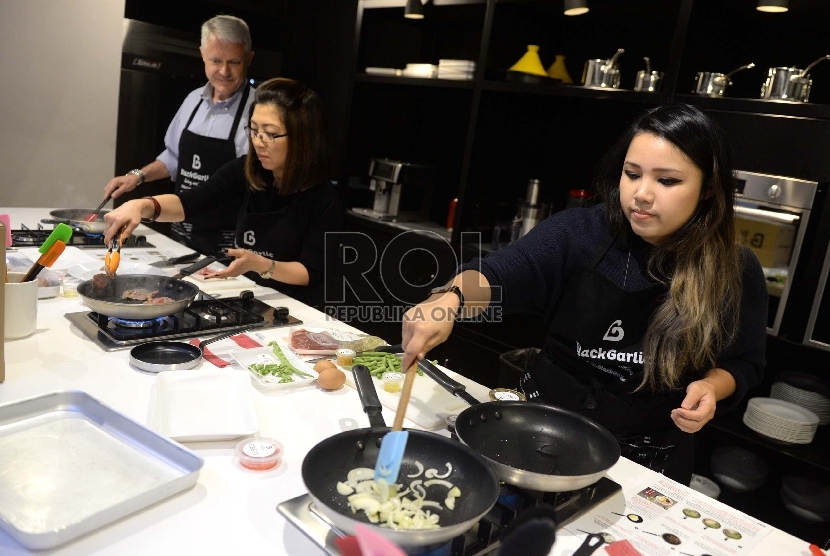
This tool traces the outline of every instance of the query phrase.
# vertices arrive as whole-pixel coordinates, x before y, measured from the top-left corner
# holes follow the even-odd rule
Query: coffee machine
[[[411,163],[383,158],[371,159],[369,168],[370,188],[374,193],[373,208],[353,208],[355,213],[377,219],[395,222],[400,221],[428,221],[436,173],[436,169],[431,166]]]

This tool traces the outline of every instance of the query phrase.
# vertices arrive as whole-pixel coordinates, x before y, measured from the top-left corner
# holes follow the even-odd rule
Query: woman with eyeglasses
[[[318,95],[301,83],[287,78],[276,78],[264,82],[256,89],[247,128],[250,145],[248,154],[225,165],[199,187],[175,195],[171,194],[133,200],[106,214],[105,242],[109,243],[123,226],[130,234],[141,221],[177,222],[241,200],[242,206],[237,217],[234,249],[224,250],[233,260],[225,271],[208,271],[207,278],[223,278],[246,274],[258,283],[273,288],[314,307],[323,302],[323,274],[326,261],[325,237],[327,232],[340,231],[342,224],[342,208],[334,188],[328,180],[327,158],[321,105]]]

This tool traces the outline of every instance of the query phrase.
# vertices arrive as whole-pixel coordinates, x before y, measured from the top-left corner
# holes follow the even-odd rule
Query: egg
[[[346,378],[345,374],[335,367],[333,368],[326,368],[321,371],[317,379],[319,384],[323,389],[330,390],[335,390],[340,388],[345,384]]]
[[[326,369],[335,368],[336,370],[336,365],[330,360],[323,360],[316,363],[313,368],[316,372],[320,373]]]

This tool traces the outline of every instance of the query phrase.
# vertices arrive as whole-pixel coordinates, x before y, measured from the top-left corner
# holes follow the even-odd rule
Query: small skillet
[[[203,347],[210,343],[250,330],[254,327],[251,325],[218,335],[194,345],[186,342],[168,341],[160,341],[141,344],[131,349],[130,354],[130,363],[139,369],[155,373],[166,371],[191,369],[199,365],[203,357]]]

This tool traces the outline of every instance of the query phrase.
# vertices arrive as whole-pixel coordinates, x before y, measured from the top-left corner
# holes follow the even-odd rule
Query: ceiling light
[[[424,17],[423,6],[420,0],[407,0],[405,10],[404,17],[412,19],[423,19]]]
[[[564,0],[564,14],[568,16],[574,16],[583,14],[589,12],[588,4],[587,0]],[[770,1],[768,0],[761,0],[764,1]]]
[[[759,0],[757,7],[758,11],[774,13],[780,13],[788,11],[788,4],[789,0]]]

